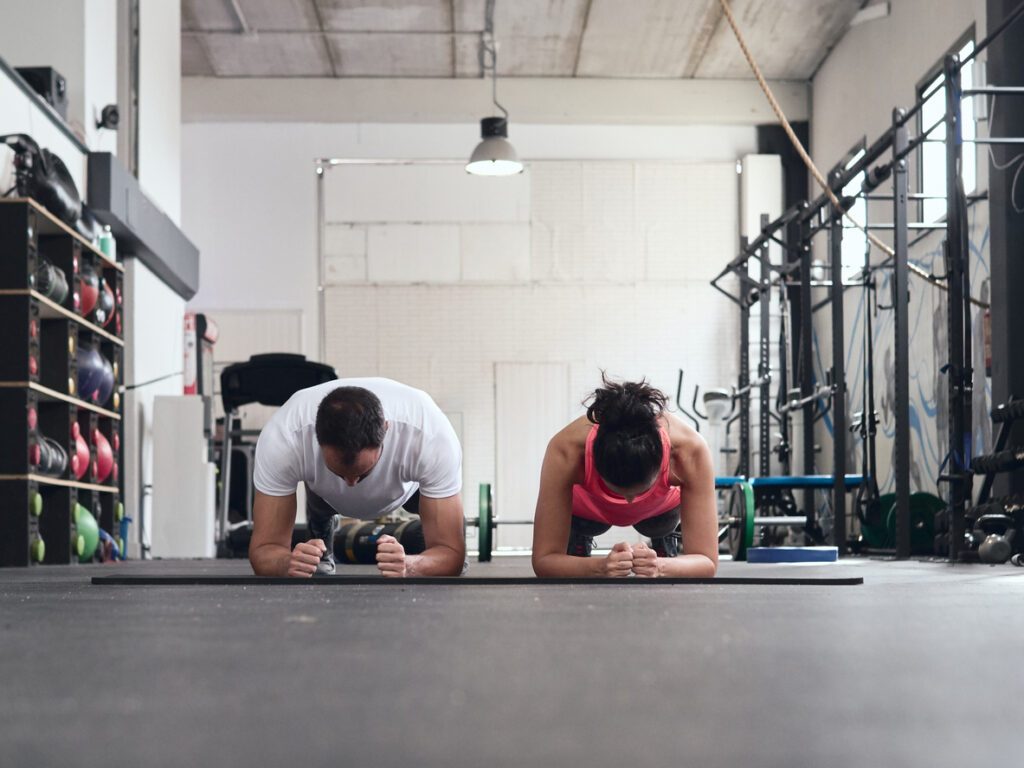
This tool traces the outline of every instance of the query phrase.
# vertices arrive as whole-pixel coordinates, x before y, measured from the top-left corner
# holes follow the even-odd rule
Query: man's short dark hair
[[[343,459],[346,464],[352,464],[361,450],[379,448],[382,444],[385,432],[385,420],[381,402],[375,394],[364,388],[352,386],[343,386],[335,389],[322,400],[318,408],[315,427],[318,443],[322,446],[329,446],[343,452]]]

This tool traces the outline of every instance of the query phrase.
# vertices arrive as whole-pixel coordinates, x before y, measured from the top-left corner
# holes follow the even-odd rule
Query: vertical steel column
[[[787,241],[799,246],[801,283],[800,288],[800,365],[793,377],[800,376],[801,398],[811,396],[815,386],[813,364],[813,318],[811,276],[812,255],[808,231],[810,226],[801,220],[790,225],[791,235],[787,237]],[[808,476],[815,474],[814,428],[815,404],[812,400],[803,407],[803,473]],[[803,512],[807,517],[807,529],[812,531],[817,525],[814,505],[815,493],[813,489],[805,489],[803,493]]]
[[[743,393],[740,397],[740,428],[737,470],[737,474],[746,477],[750,476],[750,396],[748,388],[750,382],[749,353],[749,330],[751,294],[745,283],[741,281],[740,292],[740,323],[739,388]],[[746,252],[748,241],[746,237],[741,237],[740,246],[742,252]]]
[[[763,477],[771,475],[770,456],[770,435],[771,431],[770,418],[770,385],[763,381],[771,373],[770,347],[770,309],[771,297],[769,252],[767,242],[760,251],[759,292],[760,310],[759,321],[759,352],[758,379],[762,381],[759,391],[759,474]],[[762,231],[767,227],[770,217],[766,214],[761,214],[760,223]]]
[[[971,458],[973,380],[970,340],[969,272],[967,268],[966,227],[961,170],[962,138],[961,101],[961,83],[958,56],[950,54],[945,57],[944,64],[946,107],[946,200],[947,206],[946,257],[949,285],[948,316],[948,335],[949,351],[948,370],[950,477],[950,561],[959,560],[964,541],[966,507],[971,503],[971,477],[968,471]]]
[[[896,557],[902,559],[910,558],[911,519],[909,507],[910,483],[909,366],[908,278],[908,171],[906,158],[898,159],[906,149],[908,142],[908,128],[898,124],[905,114],[904,110],[896,109],[893,113],[894,128],[893,147],[893,178],[894,266],[893,281],[895,406],[894,411],[894,469],[896,500]]]
[[[316,170],[317,200],[317,270],[318,344],[318,362],[325,362],[326,352],[326,328],[324,283],[325,279],[325,271],[324,236],[323,232],[325,220],[324,179],[325,166],[318,164]]]
[[[832,371],[834,389],[832,410],[833,418],[833,542],[841,554],[845,554],[847,549],[845,476],[846,472],[846,391],[844,351],[844,300],[842,278],[842,243],[843,231],[841,211],[829,206],[830,219],[828,240],[831,268]]]

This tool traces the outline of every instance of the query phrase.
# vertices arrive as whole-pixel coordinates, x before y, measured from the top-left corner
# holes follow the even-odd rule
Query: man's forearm
[[[406,577],[449,576],[456,576],[461,575],[465,564],[465,552],[461,552],[446,546],[438,545],[425,549],[420,555],[406,555]]]
[[[284,577],[288,575],[291,552],[287,547],[273,544],[266,544],[249,552],[249,557],[255,576]]]

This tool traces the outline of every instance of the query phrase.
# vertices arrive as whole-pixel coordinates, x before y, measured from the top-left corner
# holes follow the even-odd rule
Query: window
[[[946,161],[944,141],[946,136],[946,125],[942,124],[930,133],[929,140],[921,145],[920,166],[921,193],[929,197],[946,197]],[[943,80],[940,63],[938,74],[930,75],[918,89],[918,97],[922,98],[935,89],[923,104],[919,120],[919,130],[924,131],[942,118],[945,113],[946,89],[944,85],[936,88]],[[962,174],[965,194],[974,193],[976,186],[976,158],[973,144],[964,143],[962,155]],[[962,132],[965,142],[976,137],[976,128],[973,99],[962,99]],[[923,222],[930,223],[942,219],[946,213],[946,203],[944,199],[925,199],[921,209]],[[961,87],[967,89],[973,87],[975,67],[974,59],[961,68]],[[961,44],[957,52],[961,60],[974,51],[974,40],[969,38]]]
[[[841,251],[842,269],[841,277],[843,284],[854,283],[865,265],[867,238],[864,232],[853,224],[845,215],[842,220],[843,224],[843,235]],[[850,216],[862,225],[867,225],[867,202],[861,192],[865,174],[863,170],[848,182],[841,192],[841,197],[856,197],[855,201],[848,211]],[[866,154],[863,141],[851,151],[842,167],[845,171],[855,165]]]

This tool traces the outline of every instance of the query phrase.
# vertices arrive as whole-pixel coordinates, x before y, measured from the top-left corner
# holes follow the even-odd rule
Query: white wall
[[[96,128],[103,106],[118,103],[117,47],[118,43],[117,12],[117,0],[84,0],[84,50],[83,54],[85,78],[83,94],[84,102],[82,118],[86,134],[86,142],[93,151],[117,152],[117,135],[115,131]]]
[[[477,125],[350,125],[226,124],[185,123],[183,131],[183,227],[201,250],[200,289],[190,305],[200,309],[301,309],[304,313],[305,354],[317,355],[316,298],[316,187],[314,157],[466,158],[479,138]],[[517,149],[523,158],[670,159],[685,162],[711,161],[731,162],[757,145],[753,128],[740,126],[716,127],[556,126],[513,125],[512,132]]]
[[[126,464],[124,482],[126,503],[136,512],[141,534],[150,530],[147,487],[152,483],[153,442],[160,435],[154,435],[152,418],[154,398],[162,394],[176,395],[182,392],[184,300],[137,260],[128,260],[126,274],[126,384],[145,382],[172,374],[170,378],[129,392],[125,400]],[[180,3],[143,0],[140,7],[139,120],[139,182],[147,196],[176,222],[180,222]]]
[[[755,129],[743,126],[581,126],[513,125],[512,138],[521,156],[534,161],[523,176],[510,179],[468,178],[458,165],[394,169],[336,168],[326,171],[328,282],[328,360],[343,375],[387,375],[429,390],[444,410],[463,423],[467,512],[474,515],[476,483],[495,480],[494,363],[566,361],[572,369],[570,413],[579,410],[579,400],[597,384],[601,365],[622,376],[648,376],[674,394],[677,368],[688,368],[687,385],[719,386],[735,379],[736,345],[735,312],[706,282],[736,252],[738,231],[737,158],[756,149]],[[478,139],[476,126],[224,124],[185,123],[183,224],[202,250],[200,291],[190,305],[197,310],[302,310],[306,355],[317,356],[316,157],[466,158]],[[533,510],[503,510],[505,516],[529,517]],[[264,351],[253,337],[253,351]]]
[[[181,126],[180,3],[161,0],[141,0],[139,19],[139,151],[138,179],[143,190],[176,224],[181,222]]]
[[[973,24],[976,42],[985,36],[985,0],[892,0],[891,16],[852,28],[833,50],[813,80],[811,134],[814,159],[825,173],[864,136],[870,145],[891,123],[893,107],[909,107],[915,102],[917,84]],[[910,276],[911,489],[943,494],[934,481],[946,452],[946,380],[939,370],[945,363],[945,294]],[[875,405],[882,418],[878,443],[879,480],[883,493],[894,488],[891,464],[893,425],[892,313],[883,311],[874,319]],[[861,289],[848,290],[844,307],[849,414],[861,410],[865,308]],[[972,295],[981,297],[988,272],[988,203],[978,203],[970,209]],[[984,377],[976,334],[975,422],[977,451],[991,437],[986,404],[990,387]],[[943,275],[942,232],[937,232],[911,246],[910,259],[928,271]],[[828,311],[817,313],[815,361],[819,379],[832,363]],[[891,202],[871,202],[867,213],[872,222],[892,222]],[[848,458],[850,471],[860,471],[860,446],[851,434]],[[830,437],[822,431],[823,451],[818,458],[820,468],[828,472],[831,466]],[[878,300],[888,305],[890,272],[880,272]],[[978,191],[987,188],[987,156],[980,152]],[[908,176],[912,192],[917,190],[917,158],[912,156]],[[825,236],[818,237],[818,257],[824,257]],[[912,221],[919,220],[920,212],[912,203],[909,214]],[[883,260],[885,255],[873,248],[872,263]],[[891,233],[879,231],[879,238],[891,244]],[[975,331],[980,331],[980,312],[974,315]],[[879,188],[879,195],[891,191],[888,182]],[[911,136],[918,130],[916,121],[911,123]],[[980,124],[979,131],[984,136],[986,124]]]
[[[148,487],[152,483],[153,449],[153,403],[157,395],[178,395],[182,394],[183,332],[184,300],[175,294],[138,260],[128,259],[125,272],[126,324],[125,382],[130,385],[173,374],[169,378],[126,393],[124,401],[125,464],[124,487],[126,506],[135,513],[136,524],[140,533],[150,530],[149,520]]]

